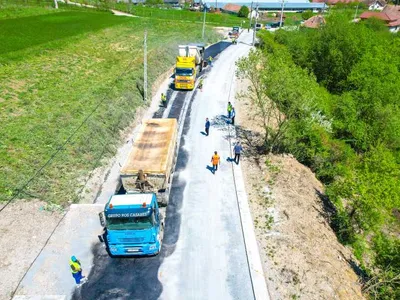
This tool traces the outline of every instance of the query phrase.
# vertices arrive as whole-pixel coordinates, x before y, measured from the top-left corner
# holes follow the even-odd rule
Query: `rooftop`
[[[322,15],[316,15],[306,20],[303,24],[304,27],[311,28],[319,28],[321,25],[327,23]]]
[[[290,3],[284,3],[284,9],[322,9],[326,7],[326,3],[319,3],[301,2],[297,2],[293,3],[289,2]],[[272,2],[268,3],[259,3],[258,5],[259,9],[275,9],[280,10],[282,6],[282,2]]]
[[[228,3],[228,4],[225,5],[222,9],[225,11],[235,12],[238,13],[241,7],[241,5]]]
[[[361,19],[377,18],[378,19],[390,22],[396,21],[396,20],[400,19],[400,16],[396,15],[392,13],[383,11],[381,12],[368,11],[363,13],[360,16]]]
[[[153,198],[153,194],[151,193],[142,193],[140,194],[131,194],[113,195],[110,200],[109,204],[112,204],[113,206],[134,205],[143,205],[144,202],[148,206],[150,206]]]

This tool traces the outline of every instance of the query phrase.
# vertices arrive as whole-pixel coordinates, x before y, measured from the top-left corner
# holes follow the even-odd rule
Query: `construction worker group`
[[[237,164],[239,164],[240,156],[243,149],[239,141],[234,145],[233,149],[234,159],[230,160],[233,161]],[[214,153],[211,158],[211,162],[212,166],[211,171],[214,175],[218,168],[219,164],[220,166],[220,157],[217,151],[214,151]],[[232,105],[231,102],[228,102],[227,109],[227,116],[230,120],[230,124],[233,125],[235,124],[235,109]],[[211,125],[209,120],[210,119],[206,118],[205,127],[205,134],[203,133],[204,135],[209,136],[210,129]]]

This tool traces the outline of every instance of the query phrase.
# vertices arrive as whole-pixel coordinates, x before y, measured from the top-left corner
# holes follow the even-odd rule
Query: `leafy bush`
[[[240,9],[238,13],[238,17],[240,17],[247,18],[249,14],[249,8],[247,6],[243,5]]]
[[[400,104],[400,83],[400,37],[392,35],[378,22],[351,23],[348,14],[336,14],[335,9],[328,19],[325,27],[318,31],[279,31],[274,35],[263,33],[259,34],[262,54],[252,67],[257,70],[264,82],[261,91],[270,101],[276,104],[275,108],[285,115],[284,127],[280,128],[281,136],[273,150],[293,153],[299,161],[309,166],[326,185],[326,193],[336,210],[331,217],[331,224],[341,242],[352,246],[355,254],[368,277],[363,291],[378,299],[400,299],[399,241],[395,239],[400,233]]]
[[[303,20],[306,20],[312,17],[313,15],[312,11],[308,10],[307,10],[301,13],[301,15]]]

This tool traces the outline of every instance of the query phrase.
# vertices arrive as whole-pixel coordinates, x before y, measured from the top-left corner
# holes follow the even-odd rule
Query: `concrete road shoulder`
[[[83,275],[89,274],[92,265],[93,257],[91,249],[99,242],[97,235],[103,231],[99,223],[98,213],[104,208],[103,204],[98,205],[88,204],[73,204],[64,219],[54,233],[46,246],[28,271],[15,295],[13,299],[68,299],[74,290],[76,285],[71,273],[69,265],[69,260],[71,255],[75,255],[82,263]]]

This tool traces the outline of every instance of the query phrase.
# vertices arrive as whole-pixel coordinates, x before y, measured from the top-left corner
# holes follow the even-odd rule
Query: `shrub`
[[[306,20],[312,17],[313,15],[312,11],[308,10],[303,12],[302,13],[301,15],[303,20]]]
[[[238,13],[238,17],[247,18],[249,14],[249,8],[247,6],[243,5],[240,9]]]

